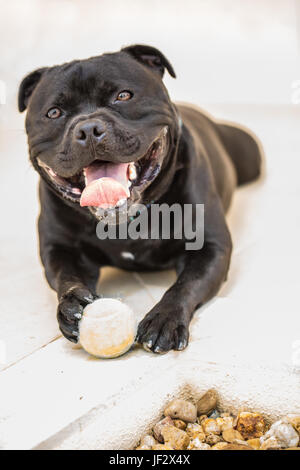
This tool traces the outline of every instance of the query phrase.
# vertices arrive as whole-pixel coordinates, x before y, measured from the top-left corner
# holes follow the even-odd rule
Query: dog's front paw
[[[186,348],[188,344],[189,334],[189,322],[185,313],[175,308],[165,307],[159,304],[151,310],[139,324],[136,341],[143,345],[144,349],[154,351],[152,352],[162,354],[166,353],[172,349],[178,350],[182,350]]]
[[[57,313],[57,317],[60,329],[63,335],[70,341],[77,343],[79,338],[79,322],[82,316],[83,310],[86,305],[93,302],[96,298],[96,296],[90,292],[90,290],[82,286],[74,285],[67,290],[60,298]]]

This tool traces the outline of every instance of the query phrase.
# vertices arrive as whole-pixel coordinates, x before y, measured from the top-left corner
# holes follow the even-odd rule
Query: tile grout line
[[[154,303],[155,304],[157,302],[152,295],[150,290],[143,280],[137,272],[133,272],[132,274],[133,276],[136,280],[146,292]]]

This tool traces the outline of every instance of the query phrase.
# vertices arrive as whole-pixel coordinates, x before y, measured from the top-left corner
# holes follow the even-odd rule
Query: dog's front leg
[[[206,218],[204,247],[198,251],[186,251],[180,260],[180,273],[176,282],[164,295],[160,301],[145,317],[139,325],[137,339],[147,350],[151,350],[156,353],[165,353],[172,349],[181,350],[187,346],[189,335],[189,324],[196,308],[201,306],[215,295],[226,278],[229,267],[232,248],[231,238],[225,222],[222,209],[217,201],[212,212]]]
[[[79,252],[75,249],[71,250],[66,246],[51,243],[41,250],[41,256],[45,269],[46,277],[51,287],[56,290],[58,298],[57,318],[60,330],[67,339],[76,343],[78,340],[78,324],[84,308],[87,304],[92,302],[97,298],[95,290],[99,272],[99,265],[87,262],[87,260],[83,258],[83,254]]]
[[[85,306],[96,298],[96,285],[98,280],[101,263],[101,253],[97,253],[97,261],[88,248],[79,243],[82,228],[85,221],[77,217],[68,217],[68,212],[64,211],[64,205],[41,185],[40,191],[42,208],[38,225],[39,233],[40,255],[45,270],[45,274],[49,284],[57,292],[58,300],[57,318],[61,332],[69,341],[78,342],[78,324]]]

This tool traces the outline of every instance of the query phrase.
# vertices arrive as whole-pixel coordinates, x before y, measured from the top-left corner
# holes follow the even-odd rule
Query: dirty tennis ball
[[[120,356],[129,350],[134,341],[136,333],[136,324],[135,317],[131,309],[121,301],[109,298],[101,298],[86,306],[83,312],[83,316],[79,323],[79,340],[81,345],[85,351],[94,356],[101,358],[112,358]]]

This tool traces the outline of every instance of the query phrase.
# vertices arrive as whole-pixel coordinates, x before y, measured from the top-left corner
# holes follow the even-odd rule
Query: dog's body
[[[58,320],[62,332],[71,341],[78,340],[78,323],[84,306],[95,298],[95,290],[100,266],[116,266],[129,270],[152,270],[176,268],[179,277],[161,300],[146,316],[139,325],[137,339],[147,349],[160,353],[173,349],[183,350],[188,343],[188,329],[194,310],[214,296],[227,276],[231,253],[231,240],[224,215],[229,205],[236,185],[252,181],[259,176],[261,160],[260,152],[256,142],[248,133],[231,125],[218,124],[196,109],[186,106],[176,106],[170,101],[161,79],[165,68],[175,77],[174,71],[165,57],[156,49],[145,46],[132,46],[118,53],[37,71],[25,78],[20,88],[19,105],[21,111],[28,106],[27,125],[31,160],[41,176],[40,189],[41,212],[39,220],[40,252],[48,281],[58,294]],[[98,171],[104,165],[108,172],[138,161],[141,175],[152,174],[145,181],[137,178],[131,188],[128,200],[150,203],[204,204],[205,210],[204,246],[198,251],[185,251],[185,239],[155,240],[149,239],[99,240],[96,235],[97,216],[90,207],[81,207],[75,197],[74,176],[84,168]],[[39,110],[50,108],[50,116],[57,115],[57,96],[63,99],[62,111],[55,123],[48,122]],[[149,157],[149,147],[160,171],[154,174]],[[122,100],[111,101],[118,91]],[[131,253],[131,257],[123,257],[124,252]]]

